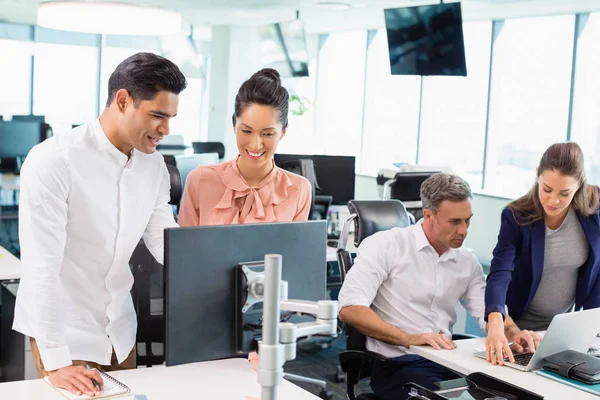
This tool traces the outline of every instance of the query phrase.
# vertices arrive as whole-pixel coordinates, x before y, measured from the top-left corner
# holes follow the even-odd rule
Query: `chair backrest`
[[[203,153],[218,153],[219,160],[225,158],[225,148],[223,142],[192,142],[193,149],[194,153],[198,154]]]
[[[355,230],[354,244],[357,248],[364,239],[379,231],[383,231],[391,229],[395,227],[403,227],[414,224],[414,220],[410,216],[402,202],[398,200],[381,200],[363,201],[353,200],[348,203],[348,207],[351,214],[355,214],[354,224]]]
[[[290,172],[300,175],[308,179],[311,184],[311,196],[312,200],[311,209],[309,215],[309,219],[320,219],[320,213],[315,214],[315,210],[317,187],[317,180],[313,160],[309,159],[297,159],[295,160],[289,160],[278,164],[279,167]],[[327,199],[326,198],[321,198],[321,209]],[[325,219],[327,214],[327,210],[329,207],[328,205],[325,214]]]
[[[172,165],[166,164],[170,177],[170,199],[169,204],[174,205],[179,205],[182,195],[182,183],[180,174],[178,168]]]

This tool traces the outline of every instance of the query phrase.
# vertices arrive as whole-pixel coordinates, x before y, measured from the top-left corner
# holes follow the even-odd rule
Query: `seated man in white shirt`
[[[154,150],[162,138],[169,134],[169,120],[177,114],[179,93],[187,86],[185,77],[173,62],[151,53],[138,53],[120,63],[109,78],[107,105],[98,120],[59,134],[34,147],[28,155],[21,170],[21,191],[19,213],[22,277],[17,297],[13,329],[31,338],[32,353],[40,377],[48,376],[52,384],[76,394],[98,395],[99,391],[92,382],[92,378],[103,384],[98,372],[85,370],[87,364],[107,371],[136,367],[135,346],[137,319],[130,293],[133,278],[128,262],[141,237],[157,261],[162,263],[164,258],[163,244],[164,228],[177,226],[170,205],[170,177],[162,156]]]
[[[480,264],[472,253],[461,247],[466,237],[472,215],[471,206],[472,193],[467,182],[457,176],[439,173],[428,178],[421,186],[421,197],[424,217],[416,225],[379,232],[365,239],[359,247],[357,257],[345,280],[339,295],[340,319],[367,335],[367,349],[389,357],[389,361],[373,368],[371,379],[371,387],[374,393],[383,400],[405,399],[409,394],[403,389],[404,383],[413,382],[435,390],[434,382],[457,378],[456,374],[437,364],[411,353],[410,345],[429,345],[437,349],[453,350],[455,346],[451,339],[453,326],[456,321],[455,306],[459,300],[483,328],[485,279]]]

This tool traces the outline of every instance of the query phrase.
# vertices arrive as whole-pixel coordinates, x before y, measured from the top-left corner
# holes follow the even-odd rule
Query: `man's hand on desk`
[[[49,371],[49,377],[50,383],[56,387],[65,389],[76,395],[80,395],[84,394],[88,396],[93,397],[100,395],[102,393],[103,381],[98,371],[94,370],[88,370],[82,366],[69,366],[52,371]],[[97,390],[94,386],[92,379],[94,379],[100,385],[100,390]]]
[[[432,347],[437,350],[441,350],[442,348],[447,350],[451,350],[456,348],[455,343],[443,333],[441,332],[439,333],[408,334],[404,337],[403,343],[404,347],[408,348],[413,345],[428,345]]]

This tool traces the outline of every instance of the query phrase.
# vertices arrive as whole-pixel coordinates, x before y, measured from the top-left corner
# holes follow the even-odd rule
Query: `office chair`
[[[218,153],[218,158],[221,160],[225,157],[225,148],[223,142],[192,142],[193,150],[195,154],[206,153]]]
[[[333,200],[332,196],[318,194],[322,191],[318,184],[313,160],[309,159],[297,159],[281,162],[278,165],[279,167],[290,172],[300,175],[308,179],[311,184],[312,202],[309,214],[309,219],[314,220],[327,219],[327,214]]]
[[[354,244],[357,248],[364,239],[377,232],[391,229],[395,227],[405,227],[415,223],[414,217],[407,211],[403,203],[398,200],[386,200],[364,201],[353,200],[347,203],[351,214],[344,223],[338,244],[337,255],[341,278],[343,283],[349,270],[353,264],[353,257],[346,249],[350,227],[354,225],[355,234],[354,239]],[[347,395],[349,400],[379,400],[373,393],[365,393],[355,396],[354,387],[360,380],[371,376],[372,365],[386,361],[387,357],[375,352],[368,351],[366,347],[366,336],[350,325],[345,324],[346,332],[346,351],[339,354],[341,370],[346,373]],[[454,334],[453,340],[475,337],[470,335]]]
[[[409,171],[407,172],[398,172],[393,179],[386,181],[383,186],[383,193],[382,197],[384,200],[395,199],[402,201],[408,212],[414,216],[415,220],[420,220],[423,216],[422,204],[420,196],[420,187],[423,182],[432,175],[442,171]]]
[[[130,266],[132,270],[134,281],[131,293],[138,320],[138,327],[136,341],[137,366],[144,366],[149,367],[162,364],[164,360],[165,325],[164,314],[164,267],[154,259],[142,240],[140,240],[130,260]],[[177,206],[181,200],[182,192],[181,179],[178,169],[174,166],[166,164],[169,172],[171,187],[169,204]]]

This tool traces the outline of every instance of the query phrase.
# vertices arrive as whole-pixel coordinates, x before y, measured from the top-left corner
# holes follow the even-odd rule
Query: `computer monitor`
[[[42,123],[37,121],[0,121],[0,158],[24,158],[34,146],[38,144],[45,139],[45,131],[42,130]]]
[[[332,204],[337,205],[347,205],[347,202],[354,199],[355,185],[355,156],[349,156],[309,155],[289,154],[274,154],[274,160],[276,165],[290,160],[307,159],[311,159],[314,163],[317,182],[321,190],[316,194],[328,195],[332,196]]]
[[[432,171],[430,172],[407,172],[397,173],[394,178],[394,183],[391,185],[390,198],[399,200],[403,202],[416,202],[421,200],[420,193],[421,184],[428,178],[439,171]]]
[[[243,336],[239,334],[237,316],[239,311],[236,278],[240,264],[264,260],[265,254],[281,254],[283,262],[282,279],[288,281],[288,298],[316,301],[326,299],[326,221],[309,221],[303,222],[233,225],[193,227],[167,229],[165,235],[165,317],[166,325],[165,358],[167,366],[232,357],[249,348],[255,334],[248,328]],[[257,313],[249,312],[248,317],[249,322],[258,322]]]
[[[460,2],[388,9],[384,10],[388,45],[391,75],[452,75],[467,76],[463,36],[461,6]]]
[[[192,170],[201,165],[205,165],[216,164],[219,162],[218,155],[215,151],[215,153],[210,153],[187,155],[174,155],[175,165],[179,171],[181,177],[182,191],[185,187],[185,184],[187,176]]]

